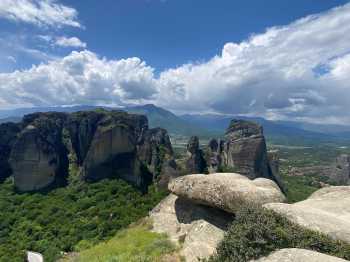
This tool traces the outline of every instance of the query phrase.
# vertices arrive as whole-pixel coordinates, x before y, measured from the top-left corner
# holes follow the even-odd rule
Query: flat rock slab
[[[338,240],[342,240],[350,243],[350,186],[341,186],[337,187],[329,187],[318,190],[314,193],[306,200],[292,204],[273,203],[264,205],[265,207],[283,215],[287,217],[289,220],[309,229],[318,231],[328,235],[333,238]]]
[[[276,183],[271,180],[263,178],[258,178],[254,180],[251,180],[245,176],[234,173],[216,173],[208,175],[199,174],[180,177],[171,181],[168,186],[169,190],[176,195],[190,200],[196,203],[205,205],[224,210],[228,212],[234,213],[243,205],[250,203],[261,205],[268,203],[279,203],[285,201],[285,197]]]
[[[257,260],[254,261],[256,262],[344,262],[348,260],[346,260],[331,256],[320,253],[313,251],[302,249],[290,248],[292,249],[282,249],[274,252],[268,256]]]
[[[150,213],[150,217],[153,222],[153,231],[160,233],[166,233],[172,241],[178,244],[181,244],[180,254],[185,258],[187,262],[197,262],[199,258],[207,258],[214,253],[218,244],[223,238],[229,224],[233,220],[233,216],[225,212],[208,207],[195,204],[185,199],[182,199],[173,194],[171,194],[158,204]]]

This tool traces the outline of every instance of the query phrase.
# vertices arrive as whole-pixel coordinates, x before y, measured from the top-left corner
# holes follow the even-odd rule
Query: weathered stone
[[[197,203],[217,208],[234,213],[243,205],[250,203],[261,205],[268,203],[278,202],[284,202],[285,198],[277,184],[271,180],[262,178],[251,180],[244,176],[234,173],[214,173],[216,174],[204,175],[191,175],[180,177],[171,181],[168,187],[170,191],[179,196],[190,200]]]
[[[13,172],[16,187],[21,191],[34,191],[50,186],[56,182],[64,182],[72,165],[81,172],[74,172],[86,181],[97,181],[101,179],[117,177],[123,179],[145,191],[153,179],[166,187],[171,177],[175,177],[177,173],[170,140],[166,130],[160,129],[148,129],[148,122],[145,116],[116,111],[97,110],[95,111],[77,112],[72,114],[58,113],[37,113],[25,116],[22,123],[17,126],[22,126],[22,132],[19,127],[18,134],[14,132],[10,139],[4,137],[0,143],[0,149],[4,149],[4,168],[7,161],[7,151],[11,151],[10,163],[12,168],[8,168],[8,173]]]
[[[332,171],[329,175],[331,181],[334,182],[339,185],[346,185],[350,184],[350,155],[342,154],[336,158],[336,161],[333,172]]]
[[[61,141],[61,133],[63,124],[66,116],[60,113],[37,113],[24,118],[24,124],[30,117],[31,123],[24,128],[22,132],[18,134],[18,137],[12,148],[10,159],[9,161],[13,172],[15,187],[20,191],[31,191],[43,189],[51,185],[55,182],[58,184],[63,183],[67,174],[68,163],[66,158],[67,153]]]
[[[219,172],[222,166],[222,153],[224,145],[224,141],[222,140],[211,139],[209,142],[206,154],[206,158],[208,171],[210,173],[215,173]]]
[[[16,136],[20,131],[20,126],[14,123],[4,123],[0,125],[0,179],[0,183],[5,179],[11,175],[12,171],[10,165],[8,161],[10,156],[12,146],[16,140]]]
[[[186,155],[187,153],[186,168],[186,172],[189,174],[197,174],[205,172],[206,164],[204,157],[203,158],[203,153],[199,146],[199,141],[198,137],[194,136],[192,136],[189,141],[187,146],[187,150]]]
[[[338,187],[327,187],[319,190],[314,193],[306,200],[292,204],[273,203],[264,205],[265,207],[283,215],[287,217],[289,220],[309,229],[318,231],[328,235],[332,238],[345,241],[350,243],[350,186],[340,186]]]
[[[140,160],[145,163],[147,167],[153,175],[154,181],[162,188],[167,189],[167,185],[170,180],[178,176],[177,166],[175,161],[172,147],[169,136],[166,130],[161,128],[154,128],[146,131],[142,137],[141,141],[138,143],[137,154]]]
[[[153,222],[153,229],[155,232],[168,234],[169,238],[176,243],[181,244],[180,254],[184,256],[187,262],[194,262],[199,260],[196,258],[207,258],[215,252],[217,244],[222,240],[229,224],[233,221],[233,216],[225,212],[205,206],[197,205],[190,201],[178,197],[172,194],[171,194],[160,202],[150,213],[150,217]]]
[[[282,249],[274,252],[268,256],[257,260],[254,261],[256,262],[344,262],[348,260],[346,260],[331,256],[313,251],[310,250],[291,248],[287,249]]]
[[[266,145],[265,138],[263,134],[263,128],[259,125],[253,122],[242,120],[235,120],[234,118],[231,122],[229,127],[226,132],[226,142],[225,142],[222,154],[222,165],[252,179],[260,177],[271,179],[277,183],[283,191],[283,187],[280,180],[275,176],[278,174],[274,174],[269,162]]]

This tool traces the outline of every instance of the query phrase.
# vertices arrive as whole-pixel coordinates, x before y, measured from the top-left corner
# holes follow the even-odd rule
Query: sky
[[[292,1],[260,0],[98,0],[0,0],[0,109],[40,106],[77,105],[96,105],[119,106],[152,103],[178,113],[208,113],[259,116],[274,120],[291,120],[317,123],[350,124],[350,2],[338,0],[296,0]]]

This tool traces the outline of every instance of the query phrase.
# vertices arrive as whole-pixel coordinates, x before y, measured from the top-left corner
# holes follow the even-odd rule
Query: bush
[[[233,222],[223,240],[219,245],[217,250],[217,254],[209,259],[210,262],[232,262],[236,261],[242,262],[268,255],[271,251],[284,248],[298,248],[307,249],[350,260],[350,245],[344,242],[334,240],[323,234],[303,228],[291,222],[284,217],[272,211],[260,207],[250,206],[245,206],[237,213],[235,221]]]

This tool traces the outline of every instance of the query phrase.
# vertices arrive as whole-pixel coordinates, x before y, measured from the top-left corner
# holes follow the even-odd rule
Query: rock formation
[[[189,174],[197,174],[202,173],[204,172],[206,168],[206,164],[205,160],[203,156],[203,153],[199,146],[199,141],[198,137],[194,136],[192,136],[189,141],[187,146],[187,150],[186,155],[187,153],[186,168],[186,172]]]
[[[208,171],[210,173],[216,173],[220,171],[220,168],[222,164],[222,154],[224,145],[224,141],[223,140],[211,139],[209,142],[206,154],[206,158]]]
[[[5,168],[7,163],[11,163],[6,175],[1,176],[7,176],[13,171],[15,186],[20,191],[31,191],[40,190],[48,187],[65,183],[71,165],[76,165],[81,179],[90,182],[96,181],[104,178],[117,177],[121,178],[145,191],[150,183],[154,180],[164,187],[171,178],[177,176],[176,166],[169,137],[166,131],[162,129],[148,129],[148,122],[146,116],[129,114],[119,111],[96,110],[69,114],[63,113],[37,113],[25,116],[20,124],[13,126],[6,124],[0,125],[0,132],[7,135],[1,136],[0,148],[4,153],[0,163]]]
[[[20,132],[20,126],[14,123],[5,123],[0,125],[0,179],[0,183],[9,176],[11,175],[12,171],[10,165],[8,161],[11,151],[11,149],[16,139],[17,134]]]
[[[170,191],[183,198],[189,199],[197,204],[201,204],[224,210],[228,212],[234,213],[243,205],[250,203],[262,205],[266,203],[270,203],[275,202],[280,203],[286,200],[276,183],[269,179],[259,178],[253,180],[241,175],[233,173],[214,173],[216,174],[204,175],[189,175],[177,178],[171,181],[168,186]]]
[[[349,185],[350,183],[350,156],[345,154],[342,154],[336,158],[336,162],[334,167],[333,172],[330,173],[330,180],[338,185]]]
[[[16,188],[20,191],[32,191],[45,188],[55,183],[59,184],[64,182],[67,172],[66,168],[68,163],[67,152],[62,142],[62,130],[66,115],[62,113],[50,113],[44,114],[38,113],[24,117],[23,123],[28,123],[18,135],[17,139],[12,148],[9,161],[11,165],[13,173]]]
[[[207,258],[215,252],[216,247],[223,238],[226,231],[230,223],[233,219],[233,216],[220,210],[204,206],[198,205],[189,200],[180,198],[173,194],[171,194],[160,202],[150,213],[150,217],[153,221],[153,231],[160,233],[166,233],[173,242],[177,244],[182,243],[182,246],[180,254],[186,258],[185,262],[194,262],[199,260],[196,258]]]
[[[282,249],[274,252],[268,256],[257,260],[254,261],[256,262],[344,262],[348,260],[346,260],[331,256],[313,251],[302,249],[293,248],[290,248],[286,249]]]
[[[272,203],[264,205],[265,208],[271,209],[285,216],[293,222],[309,229],[319,231],[330,236],[331,238],[342,240],[350,243],[350,186],[340,186],[338,187],[329,187],[323,188],[315,192],[306,200],[293,204]]]
[[[266,179],[257,179],[253,181],[246,177],[236,174],[215,174],[207,175],[195,174],[177,178],[171,181],[168,186],[172,193],[150,212],[150,217],[153,222],[153,231],[160,233],[166,233],[174,243],[181,243],[181,247],[180,254],[185,258],[187,262],[193,262],[198,261],[198,258],[207,258],[214,253],[218,244],[223,238],[228,226],[234,218],[232,212],[241,204],[254,202],[256,204],[260,204],[278,201],[284,201],[284,197],[277,186],[273,181]]]
[[[276,182],[284,192],[283,186],[279,178],[278,171],[278,156],[274,153],[269,155],[267,151],[265,139],[262,127],[255,123],[243,120],[235,120],[234,118],[231,122],[226,132],[225,140],[218,140],[214,139],[210,140],[206,154],[206,159],[209,173],[223,172],[235,172],[246,176],[252,179],[260,177],[270,179]]]
[[[225,166],[235,169],[240,173],[250,178],[262,177],[271,179],[273,178],[268,159],[266,145],[262,127],[255,123],[242,120],[232,120],[230,125],[226,132],[226,141],[224,147],[223,162]]]
[[[142,137],[141,141],[138,144],[138,155],[140,160],[145,163],[148,168],[153,175],[153,178],[161,188],[167,189],[168,182],[173,178],[178,176],[177,166],[174,158],[174,154],[170,140],[166,130],[161,128],[154,128],[146,131]]]

